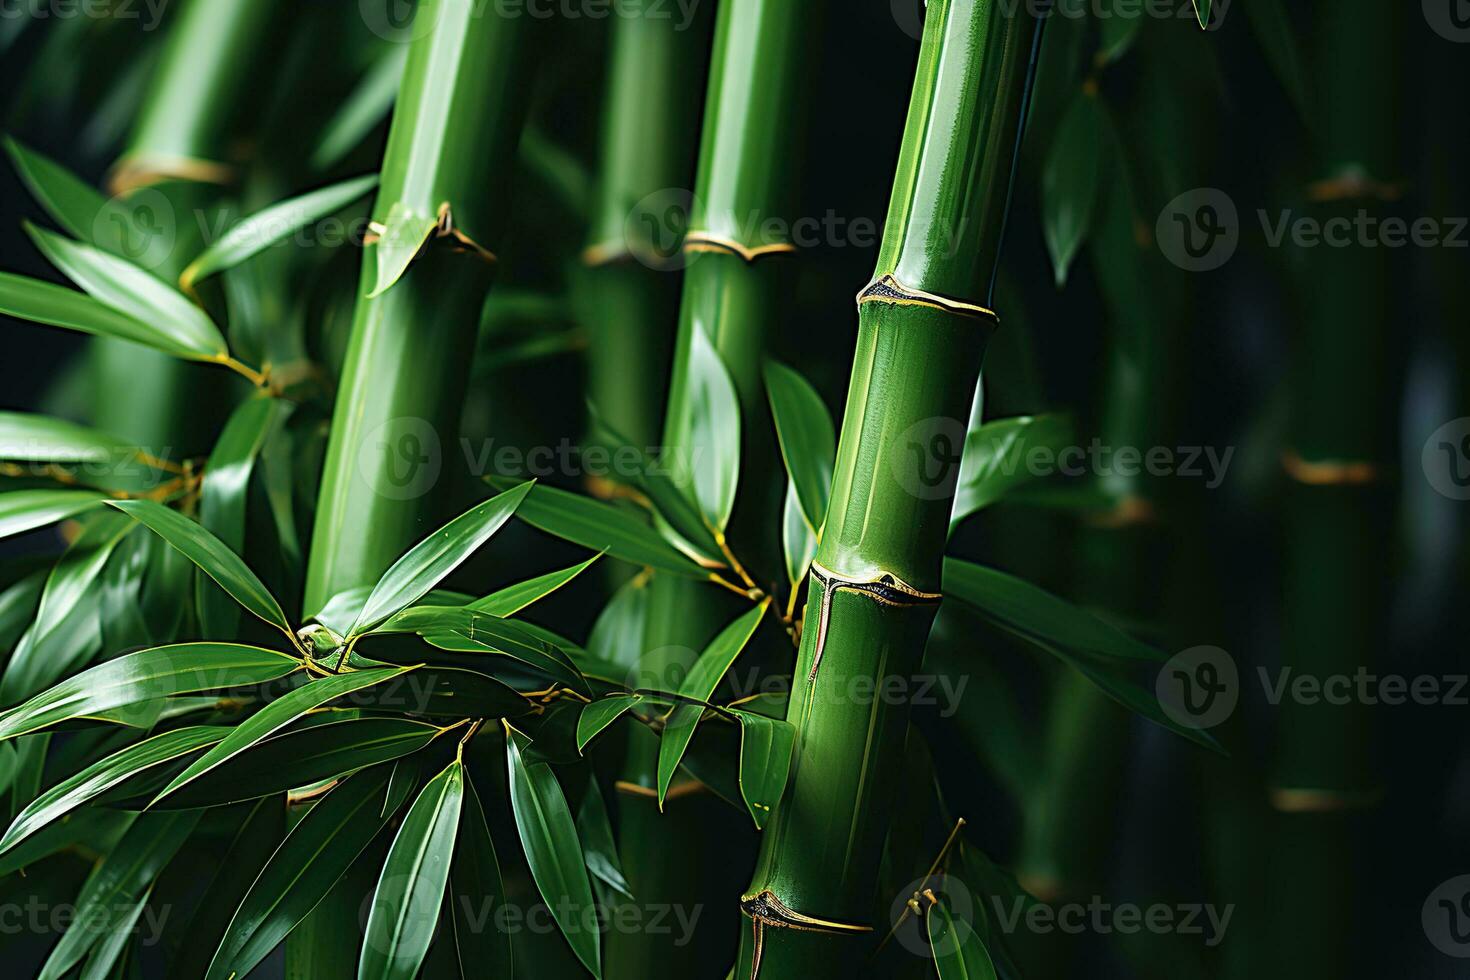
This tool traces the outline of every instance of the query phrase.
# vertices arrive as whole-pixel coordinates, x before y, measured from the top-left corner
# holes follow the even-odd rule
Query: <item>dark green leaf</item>
[[[508,932],[496,927],[492,915],[506,900],[496,852],[484,811],[472,779],[466,779],[458,844],[452,861],[449,883],[454,943],[461,977],[509,978],[513,976],[513,951]]]
[[[1036,478],[1036,472],[1028,458],[1033,452],[1046,451],[1054,461],[1057,454],[1074,443],[1075,435],[1070,418],[1058,414],[1009,418],[991,422],[969,432],[966,438],[951,524],[952,529],[967,517],[1005,497],[1009,493]]]
[[[577,565],[530,579],[504,588],[491,595],[469,604],[470,609],[503,618],[513,615],[569,583],[599,559],[602,555],[597,555]]]
[[[591,874],[615,891],[630,899],[634,897],[622,872],[605,802],[595,777],[589,777],[589,783],[577,815],[576,822],[588,868]]]
[[[947,906],[942,901],[928,908],[925,914],[927,931],[939,980],[998,980],[995,968],[982,940],[966,920],[952,916]]]
[[[97,190],[51,159],[30,149],[12,138],[6,136],[4,143],[6,151],[27,188],[55,222],[75,238],[92,241],[98,229],[107,227],[100,219],[109,203]],[[100,242],[95,242],[101,247],[117,251]]]
[[[648,586],[649,575],[638,575],[619,587],[595,621],[587,642],[588,651],[592,657],[619,668],[616,677],[621,677],[636,667],[645,650],[644,637],[648,615],[650,591]]]
[[[585,706],[578,720],[577,731],[577,746],[579,751],[585,750],[586,746],[620,717],[642,700],[641,695],[613,694],[605,698],[593,702]]]
[[[740,772],[739,779],[741,794],[757,828],[761,830],[784,793],[790,768],[795,740],[795,728],[787,722],[732,708],[741,726]]]
[[[813,532],[821,528],[825,520],[836,455],[836,434],[830,413],[816,390],[798,372],[777,362],[767,362],[765,369],[765,381],[784,462],[806,519]]]
[[[312,169],[319,172],[331,169],[364,140],[389,114],[396,99],[410,45],[391,45],[392,50],[377,60],[342,103],[333,117],[324,128],[325,132],[311,160]]]
[[[384,864],[371,905],[358,970],[359,980],[411,980],[416,976],[433,938],[446,888],[461,814],[464,775],[461,761],[455,760],[425,786],[404,818]]]
[[[433,646],[455,652],[477,654],[498,654],[522,663],[556,680],[589,694],[585,680],[564,651],[517,622],[461,607],[433,606],[417,606],[398,613],[380,626],[374,633],[414,632],[421,634]]]
[[[1199,24],[1203,28],[1207,28],[1210,20],[1212,4],[1212,0],[1194,0],[1195,7]]]
[[[1095,95],[1084,89],[1077,94],[1059,126],[1042,172],[1042,201],[1045,238],[1055,267],[1056,281],[1059,286],[1065,283],[1071,264],[1088,235],[1096,207],[1101,177],[1099,171],[1103,131],[1102,117]]]

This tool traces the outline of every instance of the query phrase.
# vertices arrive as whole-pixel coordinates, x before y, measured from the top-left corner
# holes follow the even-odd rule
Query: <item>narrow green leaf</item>
[[[600,661],[619,668],[615,675],[619,678],[624,677],[637,666],[645,650],[644,640],[650,600],[649,576],[639,575],[620,586],[595,620],[587,642],[589,654]]]
[[[156,533],[206,573],[241,605],[264,621],[290,635],[291,629],[278,601],[238,555],[205,528],[172,510],[151,500],[108,501],[109,503]]]
[[[795,728],[787,722],[732,708],[741,726],[741,738],[739,780],[741,794],[758,830],[762,829],[784,793],[791,764],[795,738]]]
[[[324,134],[311,160],[311,168],[318,172],[330,170],[365,139],[369,133],[387,118],[396,100],[410,45],[393,45],[387,54],[379,58],[359,82],[324,128]]]
[[[375,767],[350,776],[311,807],[277,848],[251,885],[229,925],[206,973],[206,980],[226,980],[245,977],[317,906],[393,816],[378,813],[389,775],[388,767]]]
[[[174,356],[197,359],[202,356],[164,331],[144,323],[86,294],[47,282],[0,271],[0,313],[20,319],[98,336],[111,337],[152,347]]]
[[[269,704],[233,729],[228,736],[191,764],[153,799],[155,805],[181,788],[309,712],[335,699],[390,680],[413,668],[387,667],[330,676],[310,681]]]
[[[618,719],[642,700],[642,696],[617,693],[591,703],[585,706],[579,718],[577,728],[577,746],[580,753],[589,743]]]
[[[233,227],[190,264],[180,277],[180,284],[187,290],[213,275],[237,266],[282,241],[301,228],[337,212],[368,194],[378,183],[378,175],[368,175],[334,184],[276,204],[257,212]]]
[[[377,298],[392,287],[401,278],[440,223],[437,216],[418,213],[400,201],[392,204],[380,238],[374,245],[377,255],[377,273],[375,285],[367,298]]]
[[[527,764],[521,755],[530,741],[512,729],[506,739],[512,805],[518,832],[536,887],[580,962],[600,980],[600,932],[586,927],[594,902],[585,861],[573,818],[563,792],[549,766],[543,763]]]
[[[358,980],[411,980],[416,976],[433,938],[446,888],[461,815],[464,777],[462,764],[457,758],[425,786],[403,820],[385,861],[372,902],[358,967]]]
[[[61,851],[81,846],[104,853],[127,831],[136,818],[136,813],[108,809],[100,807],[86,807],[59,819],[26,839],[0,859],[0,876],[12,875]]]
[[[0,539],[23,533],[76,516],[96,506],[106,499],[105,495],[93,491],[68,489],[64,490],[17,490],[0,493]]]
[[[125,917],[182,845],[199,821],[201,814],[192,812],[174,814],[143,814],[90,876],[78,897],[72,923],[40,971],[38,980],[57,980],[74,968],[101,937],[112,930],[120,919]]]
[[[291,656],[262,648],[233,644],[205,642],[158,647],[121,656],[76,675],[0,715],[0,739],[9,739],[77,718],[94,717],[108,711],[164,697],[258,685],[282,678],[302,668],[301,662]]]
[[[511,616],[568,584],[602,556],[596,555],[586,561],[569,568],[545,574],[507,587],[469,604],[468,608],[502,618]]]
[[[167,732],[134,744],[103,758],[46,791],[22,811],[0,839],[0,854],[8,851],[26,838],[90,800],[114,788],[128,779],[178,759],[222,739],[230,731],[223,727],[188,727]]]
[[[1198,21],[1202,29],[1207,28],[1210,20],[1212,4],[1212,0],[1194,0]]]
[[[707,702],[720,682],[754,635],[770,604],[769,598],[725,627],[709,644],[692,667],[677,693],[699,702]],[[667,719],[661,738],[658,763],[658,795],[661,808],[680,763],[693,737],[704,708],[698,705],[678,704]]]
[[[423,597],[488,540],[509,520],[534,486],[533,480],[506,491],[466,512],[409,550],[379,580],[347,635],[352,636],[364,633]]]
[[[220,360],[228,355],[228,348],[222,335],[207,313],[180,293],[142,268],[123,259],[27,223],[26,230],[37,246],[52,263],[89,295],[114,310],[155,329],[172,349],[203,360]]]
[[[404,718],[370,717],[340,720],[274,735],[246,747],[237,755],[149,805],[156,808],[179,809],[213,807],[281,793],[408,756],[432,743],[444,730],[433,725]]]
[[[152,893],[151,885],[140,897],[126,899],[121,902],[118,909],[122,914],[113,918],[91,948],[78,976],[78,980],[109,980],[120,957],[133,937],[139,921]]]
[[[547,533],[598,552],[604,552],[618,559],[695,579],[707,579],[711,574],[669,544],[654,528],[621,508],[578,494],[538,485],[530,493],[517,511],[518,518]],[[498,488],[512,487],[517,481],[491,476],[487,481]]]
[[[1042,201],[1045,238],[1053,261],[1058,287],[1064,284],[1073,261],[1088,235],[1097,206],[1103,123],[1096,95],[1084,90],[1078,92],[1059,125],[1042,172]]]
[[[290,405],[260,392],[245,399],[230,416],[206,464],[201,488],[199,523],[236,554],[244,550],[247,492],[256,461],[269,433],[290,410]],[[212,584],[201,580],[196,595],[201,628],[205,635],[222,637],[235,636],[239,619],[238,608]]]
[[[765,381],[783,459],[801,505],[801,510],[813,531],[819,530],[825,521],[836,456],[836,433],[830,413],[818,393],[802,375],[785,365],[772,361],[765,365]]]
[[[112,435],[62,419],[29,413],[0,411],[0,459],[48,463],[92,463],[121,462],[137,456],[136,447]]]
[[[985,424],[967,433],[951,522],[951,529],[976,512],[1000,500],[1013,491],[1037,478],[1030,458],[1037,450],[1049,453],[1051,459],[1075,441],[1074,427],[1069,417],[1060,414],[1007,418]]]
[[[967,921],[953,917],[943,901],[928,908],[925,914],[925,922],[939,980],[998,980],[996,970],[982,940]]]
[[[676,473],[686,473],[693,487],[693,496],[708,523],[722,533],[726,528],[733,510],[739,478],[741,450],[741,417],[738,396],[728,369],[704,329],[692,330],[687,381],[688,410],[687,430],[677,443],[680,458],[670,461]]]
[[[788,480],[783,516],[782,536],[783,550],[788,578],[793,588],[797,587],[805,577],[816,554],[818,543],[817,536],[803,512],[794,483]]]
[[[47,157],[30,149],[11,137],[4,137],[4,147],[17,171],[32,195],[54,221],[75,238],[92,241],[107,203],[106,198],[91,186],[64,167]]]
[[[433,646],[449,651],[476,654],[490,653],[508,657],[543,673],[555,680],[589,694],[585,680],[565,652],[520,623],[461,607],[419,606],[399,612],[377,629],[374,633],[417,632]]]
[[[587,788],[578,811],[576,822],[589,872],[610,888],[629,899],[634,898],[622,871],[605,801],[595,777],[589,776]]]
[[[504,889],[494,844],[485,814],[472,779],[466,779],[458,843],[451,865],[449,887],[451,900],[453,935],[461,977],[513,977],[513,948],[508,932],[496,927],[489,913],[505,903]]]

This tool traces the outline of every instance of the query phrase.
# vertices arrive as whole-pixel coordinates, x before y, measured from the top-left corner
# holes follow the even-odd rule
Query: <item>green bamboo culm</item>
[[[1395,522],[1395,428],[1401,391],[1389,326],[1399,313],[1392,250],[1361,244],[1346,248],[1318,248],[1307,254],[1302,271],[1286,470],[1293,483],[1286,504],[1283,661],[1296,675],[1333,676],[1375,671],[1379,652],[1387,640]],[[1279,812],[1275,922],[1281,923],[1275,968],[1303,979],[1351,974],[1362,950],[1343,938],[1365,934],[1356,912],[1358,901],[1354,856],[1362,853],[1369,812],[1384,789],[1373,708],[1360,702],[1307,704],[1287,696],[1281,703],[1279,745],[1270,798]],[[1319,133],[1322,169],[1308,192],[1318,219],[1353,218],[1363,212],[1380,220],[1389,213],[1400,176],[1396,125],[1400,109],[1394,53],[1404,28],[1402,7],[1355,0],[1344,4],[1316,4],[1316,88],[1324,94]]]
[[[417,11],[412,46],[400,89],[372,219],[376,240],[365,248],[358,303],[335,406],[304,596],[308,614],[345,589],[372,584],[404,550],[428,531],[442,467],[450,465],[479,314],[493,278],[493,249],[507,226],[509,180],[528,99],[534,17],[506,16],[473,0],[426,0]]]
[[[703,71],[708,62],[709,22],[705,5],[688,24],[656,14],[660,6],[649,0],[648,9],[636,8],[614,20],[607,79],[607,96],[594,212],[575,285],[580,317],[590,331],[589,397],[610,424],[641,447],[653,446],[658,437],[667,381],[673,322],[677,316],[681,276],[664,265],[682,246],[681,229],[674,228],[665,253],[650,251],[657,243],[634,235],[639,211],[668,197],[668,192],[690,186],[698,150]]]
[[[788,719],[798,729],[791,781],[764,834],[756,874],[741,903],[746,922],[736,977],[848,976],[876,944],[875,883],[903,763],[908,706],[850,694],[883,679],[915,673],[936,608],[958,453],[994,315],[988,311],[1041,19],[989,0],[935,0],[929,4],[917,74],[876,276],[859,297],[859,335],[828,513],[813,571]]]
[[[686,232],[678,249],[686,266],[661,448],[674,470],[713,448],[697,445],[696,416],[702,409],[692,388],[699,348],[713,349],[734,383],[741,414],[740,488],[729,524],[717,535],[740,541],[757,579],[773,582],[781,567],[776,535],[785,485],[762,377],[770,332],[778,321],[795,248],[779,231],[790,228],[796,209],[798,154],[810,91],[801,68],[819,17],[818,5],[776,0],[726,0],[718,9],[696,178]],[[634,730],[619,786],[620,848],[639,900],[674,903],[690,908],[717,906],[741,885],[743,826],[708,794],[673,792],[661,810],[657,800],[659,742],[645,730]],[[749,604],[705,584],[656,574],[650,582],[641,676],[649,687],[667,687],[685,672],[712,637]],[[648,936],[609,934],[608,976],[634,978],[666,971],[694,975],[731,956],[738,938],[731,921],[706,915],[692,944],[653,943]],[[667,216],[654,199],[647,226],[635,215],[633,246],[649,261],[671,258]]]
[[[131,260],[145,260],[160,277],[172,281],[205,245],[197,214],[218,199],[237,174],[228,160],[230,127],[248,91],[250,74],[271,71],[266,49],[269,30],[283,7],[281,0],[187,0],[172,17],[162,58],[153,75],[135,128],[108,181],[114,195],[135,195],[137,207],[116,220],[132,220],[123,237]],[[111,431],[158,450],[203,448],[192,444],[209,431],[199,407],[211,389],[212,371],[133,344],[100,339],[93,344],[94,415]]]

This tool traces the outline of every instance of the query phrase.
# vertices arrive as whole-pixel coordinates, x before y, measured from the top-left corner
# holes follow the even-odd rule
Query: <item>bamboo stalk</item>
[[[1040,20],[989,0],[938,0],[929,4],[916,81],[876,276],[859,297],[859,338],[838,454],[832,497],[808,596],[808,611],[788,718],[798,731],[790,784],[764,835],[758,867],[741,906],[747,921],[736,977],[840,976],[857,968],[874,941],[874,887],[902,760],[908,705],[849,696],[852,681],[907,677],[916,671],[939,598],[940,568],[953,496],[953,460],[926,458],[948,424],[963,432],[994,315],[988,311]]]

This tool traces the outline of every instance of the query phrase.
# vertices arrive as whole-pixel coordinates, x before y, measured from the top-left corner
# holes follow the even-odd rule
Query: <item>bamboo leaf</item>
[[[0,853],[6,852],[28,837],[82,805],[133,777],[180,758],[218,741],[229,731],[225,727],[199,727],[176,729],[136,743],[103,758],[59,783],[36,798],[17,816],[0,840]]]
[[[295,689],[269,704],[233,729],[228,736],[192,763],[155,797],[151,805],[155,805],[183,787],[243,752],[260,741],[311,711],[335,699],[390,680],[413,668],[386,667],[343,674],[314,680]]]
[[[1045,238],[1053,261],[1058,286],[1065,284],[1072,262],[1088,236],[1096,208],[1100,178],[1098,161],[1101,155],[1103,124],[1096,96],[1085,90],[1078,93],[1060,123],[1042,173],[1042,201]]]
[[[996,970],[981,938],[966,920],[954,918],[942,900],[929,908],[925,915],[927,931],[939,980],[998,980]]]
[[[149,805],[155,808],[180,809],[214,807],[279,793],[406,757],[427,746],[445,730],[436,726],[405,718],[367,717],[330,722],[266,737],[178,789]]]
[[[451,866],[449,882],[454,943],[461,976],[513,977],[513,947],[508,933],[495,927],[485,913],[504,904],[504,889],[494,844],[473,779],[466,779],[458,842]]]
[[[577,731],[577,747],[579,752],[585,750],[586,746],[603,731],[613,724],[616,720],[642,700],[640,695],[616,693],[604,698],[593,702],[585,706],[578,720]]]
[[[389,775],[387,767],[375,767],[348,777],[319,801],[296,824],[254,880],[233,917],[210,964],[205,980],[225,980],[247,976],[331,890],[343,874],[352,866],[393,814],[380,815],[379,810]]]
[[[413,980],[422,964],[435,931],[446,888],[461,814],[464,776],[462,763],[456,759],[426,785],[407,813],[389,851],[374,894],[358,968],[359,980]]]
[[[389,53],[379,58],[359,82],[324,128],[325,132],[311,160],[311,168],[318,172],[331,169],[364,140],[370,132],[387,118],[396,100],[410,45],[395,45]]]
[[[807,521],[814,532],[823,526],[830,494],[836,454],[836,434],[830,413],[816,390],[795,370],[776,362],[768,362],[765,367],[765,381],[783,459]]]
[[[577,565],[530,579],[504,588],[491,595],[469,604],[468,609],[503,618],[511,616],[568,584],[600,558],[599,554]]]
[[[466,512],[408,551],[378,581],[354,624],[346,635],[350,637],[364,633],[423,597],[496,533],[515,512],[535,484],[533,480],[506,491]]]
[[[818,543],[817,536],[804,515],[794,483],[788,479],[787,490],[783,514],[782,542],[787,574],[793,588],[797,587],[805,577],[816,554]]]
[[[594,976],[600,978],[600,933],[585,926],[594,903],[584,857],[570,809],[554,774],[545,763],[525,763],[522,754],[530,741],[512,729],[506,739],[512,805],[518,832],[536,886],[576,956]]]
[[[618,676],[623,676],[636,667],[646,649],[644,641],[650,600],[648,577],[640,574],[619,587],[595,621],[586,643],[590,655],[598,660],[620,668]]]
[[[172,510],[152,500],[109,501],[109,503],[152,530],[206,573],[241,605],[261,619],[290,635],[291,629],[278,601],[238,555],[205,528]]]
[[[29,531],[76,516],[96,506],[106,499],[104,495],[93,490],[19,490],[0,493],[0,539]]]
[[[634,899],[621,868],[605,802],[595,777],[589,776],[588,785],[577,814],[576,822],[589,872],[613,890],[630,899]]]
[[[578,494],[538,485],[530,493],[517,511],[518,518],[547,533],[598,552],[604,552],[618,559],[695,579],[707,579],[710,573],[674,548],[651,526],[619,508]],[[513,486],[516,481],[491,476],[487,481],[498,488]]]
[[[460,607],[419,606],[398,613],[381,626],[375,633],[418,632],[432,645],[445,650],[473,654],[494,653],[517,661],[588,694],[586,682],[566,653],[555,644],[528,630],[523,624]]]
[[[220,539],[221,543],[237,554],[244,549],[247,494],[248,486],[256,461],[268,435],[290,410],[289,404],[258,392],[244,400],[230,416],[206,464],[201,489],[199,515],[200,524]],[[196,595],[201,629],[208,636],[233,636],[238,628],[238,609],[213,585],[201,580]]]
[[[259,211],[233,227],[190,264],[181,275],[180,284],[188,291],[205,279],[237,266],[287,238],[299,229],[341,210],[364,196],[377,186],[378,177],[374,174],[340,182],[276,204]]]
[[[126,460],[136,455],[136,448],[115,436],[62,419],[30,413],[0,411],[0,459],[50,463],[97,463]]]
[[[20,319],[105,337],[111,337],[148,346],[174,356],[194,359],[214,356],[200,354],[165,331],[136,319],[84,293],[32,278],[0,272],[0,313]]]
[[[375,298],[386,292],[401,278],[439,224],[438,217],[417,212],[402,202],[393,202],[379,238],[373,246],[377,253],[377,273],[375,286],[366,298]]]
[[[93,717],[112,710],[174,695],[231,689],[266,683],[289,675],[303,666],[298,659],[272,650],[236,644],[201,642],[159,647],[128,654],[89,669],[0,714],[0,740],[12,738],[77,718]]]
[[[123,914],[113,918],[90,950],[78,976],[78,980],[108,980],[113,974],[115,965],[132,938],[142,914],[152,894],[152,889],[150,885],[140,897],[124,899],[119,905],[119,909]]]
[[[1194,0],[1194,4],[1197,14],[1198,21],[1202,29],[1207,29],[1212,11],[1212,0]]]
[[[107,200],[98,191],[61,165],[10,137],[5,137],[4,146],[17,172],[34,198],[39,202],[53,220],[75,238],[92,241],[99,224],[98,219],[107,206]],[[101,242],[93,242],[110,251],[118,251]]]
[[[686,438],[677,444],[685,457],[673,461],[676,469],[684,471],[692,481],[693,495],[708,523],[721,533],[727,528],[733,510],[739,478],[741,447],[741,424],[740,407],[733,379],[715,347],[701,328],[692,331],[688,377],[688,413]]]
[[[185,841],[200,819],[200,813],[188,812],[176,814],[143,814],[90,876],[78,897],[72,923],[47,960],[39,974],[40,980],[57,980],[75,967],[99,939],[126,916]]]
[[[769,598],[725,627],[709,644],[692,667],[677,693],[698,702],[707,702],[720,682],[753,636],[770,604]],[[658,762],[658,795],[661,808],[680,763],[693,737],[704,708],[693,704],[680,704],[675,706],[667,720],[661,737]]]
[[[732,708],[741,726],[739,782],[741,795],[758,829],[762,829],[784,793],[790,769],[795,741],[795,728],[787,722]]]
[[[1054,457],[1076,440],[1070,417],[1059,415],[1042,415],[1008,418],[985,424],[967,434],[951,523],[951,530],[966,518],[1000,500],[1016,489],[1037,478],[1028,460],[1033,452],[1043,449]]]
[[[180,293],[139,266],[95,248],[28,224],[25,230],[49,261],[93,298],[130,318],[147,324],[165,338],[168,346],[202,360],[218,361],[228,357],[228,348],[223,337],[207,313]]]

